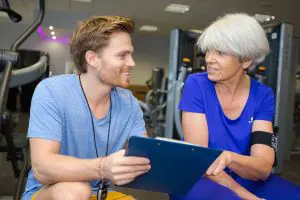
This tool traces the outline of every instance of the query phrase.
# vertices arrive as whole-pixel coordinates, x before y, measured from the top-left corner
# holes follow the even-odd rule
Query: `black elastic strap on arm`
[[[275,153],[275,158],[273,166],[274,168],[277,164],[277,158],[276,154],[277,146],[277,139],[275,135],[271,133],[262,131],[253,131],[251,135],[251,146],[257,144],[263,144],[269,146],[273,148]]]

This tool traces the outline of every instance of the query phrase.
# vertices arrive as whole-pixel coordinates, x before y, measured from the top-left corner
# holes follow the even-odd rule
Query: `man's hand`
[[[101,173],[104,179],[108,179],[112,181],[114,184],[119,185],[123,185],[128,183],[134,180],[136,177],[149,171],[151,167],[149,159],[140,157],[132,157],[128,156],[128,157],[124,156],[125,154],[125,150],[121,150],[117,152],[106,157],[103,161],[101,169]]]
[[[206,172],[206,175],[210,176],[211,175],[217,175],[221,172],[231,163],[232,159],[232,152],[228,151],[223,151],[221,155],[213,162]]]

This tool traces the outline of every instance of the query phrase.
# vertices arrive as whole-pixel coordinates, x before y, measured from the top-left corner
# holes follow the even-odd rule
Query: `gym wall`
[[[159,36],[146,34],[138,34],[138,33],[133,36],[133,45],[135,49],[133,56],[136,62],[136,66],[133,70],[132,75],[132,85],[145,85],[145,81],[151,78],[152,68],[157,66],[162,67],[167,70],[169,55],[169,36]],[[50,55],[50,70],[53,75],[61,74],[65,73],[65,68],[71,61],[69,54],[69,49],[68,45],[50,41],[44,41],[40,39],[37,33],[34,33],[20,48],[47,51]],[[0,48],[4,49],[8,49],[14,40],[24,31],[27,26],[23,24],[13,24],[4,22],[0,22],[1,31],[0,32]],[[67,30],[71,35],[72,30]]]

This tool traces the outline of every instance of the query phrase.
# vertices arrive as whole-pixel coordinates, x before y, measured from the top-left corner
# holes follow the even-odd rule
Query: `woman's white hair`
[[[246,14],[240,13],[235,13],[233,14],[228,14],[217,20],[207,27],[203,33],[200,37],[197,43],[198,47],[200,47],[203,52],[210,51],[218,51],[239,57],[241,60],[252,59],[252,66],[256,65],[262,62],[270,51],[269,44],[264,31],[261,25],[252,17]]]

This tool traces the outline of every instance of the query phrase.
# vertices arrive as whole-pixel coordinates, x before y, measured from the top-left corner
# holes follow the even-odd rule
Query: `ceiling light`
[[[51,31],[51,35],[55,35],[55,32],[53,31]]]
[[[271,22],[269,21],[275,20],[275,16],[266,15],[260,14],[255,14],[254,17],[258,22],[262,23],[267,22]]]
[[[205,31],[202,30],[194,29],[189,29],[189,31],[201,34]]]
[[[3,12],[0,12],[0,18],[5,18],[9,19],[9,15],[8,17],[7,13]]]
[[[158,30],[159,29],[155,26],[149,25],[143,25],[138,29],[141,31],[147,31],[154,32]]]
[[[49,29],[52,30],[55,28],[53,26],[49,26]]]
[[[188,5],[176,4],[169,4],[164,10],[168,12],[174,12],[181,13],[185,13],[189,11],[189,7]]]
[[[52,39],[55,40],[56,40],[56,36],[52,36]]]
[[[72,0],[74,1],[86,3],[91,3],[93,1],[91,0]]]

